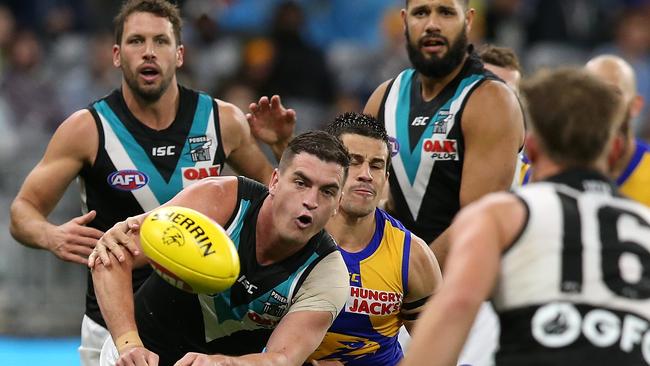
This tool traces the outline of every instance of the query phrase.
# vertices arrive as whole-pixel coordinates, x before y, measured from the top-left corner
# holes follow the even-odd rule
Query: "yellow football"
[[[143,252],[147,256],[155,271],[169,283],[176,287],[189,292],[210,294],[223,291],[231,287],[239,275],[240,265],[237,249],[222,227],[214,221],[201,213],[189,208],[174,206],[167,206],[153,210],[146,218],[140,228],[140,240]]]

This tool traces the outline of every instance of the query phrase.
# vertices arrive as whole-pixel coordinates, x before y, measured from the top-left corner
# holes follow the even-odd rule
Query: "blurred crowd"
[[[342,111],[358,111],[375,87],[408,66],[400,10],[405,0],[178,0],[184,19],[185,64],[178,74],[182,83],[233,103],[246,111],[248,104],[263,95],[280,94],[287,105],[297,110],[299,117],[297,132],[312,129]],[[112,66],[112,16],[117,13],[121,2],[113,0],[1,0],[0,8],[0,203],[7,208],[27,173],[42,155],[51,134],[68,115],[106,94],[119,84],[120,72]],[[620,55],[633,65],[637,75],[639,93],[650,103],[650,0],[470,0],[477,13],[471,37],[474,44],[490,43],[513,48],[520,57],[525,75],[547,66],[582,64],[595,54],[610,53]],[[21,333],[77,333],[82,304],[83,271],[57,260],[48,253],[31,251],[13,242],[7,230],[8,212],[4,209],[0,215],[4,256],[0,260],[0,332]],[[54,214],[63,220],[79,213],[78,192],[72,192]],[[647,106],[634,125],[638,136],[650,140],[650,110]],[[49,311],[55,312],[60,323],[54,322]],[[78,304],[70,304],[69,298],[78,299]],[[39,314],[50,321],[39,321]]]

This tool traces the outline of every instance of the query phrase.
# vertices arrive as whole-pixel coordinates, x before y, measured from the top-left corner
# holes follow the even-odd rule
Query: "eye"
[[[336,190],[332,189],[327,189],[322,191],[325,196],[330,197],[334,197],[336,194]]]
[[[294,184],[298,187],[303,187],[305,186],[305,182],[303,180],[297,179],[295,181],[294,179]]]

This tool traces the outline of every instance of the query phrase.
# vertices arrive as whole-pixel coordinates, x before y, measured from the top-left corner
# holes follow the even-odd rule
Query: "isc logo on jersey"
[[[359,287],[351,286],[350,296],[344,310],[350,313],[378,316],[384,316],[394,314],[400,311],[402,300],[402,295],[397,293],[385,291],[381,291]]]
[[[583,316],[580,310],[570,303],[562,302],[546,304],[538,309],[532,319],[531,327],[533,337],[542,345],[549,348],[560,348],[567,347],[577,341],[581,334],[593,345],[600,348],[617,347],[624,353],[637,352],[638,346],[645,361],[650,365],[650,322],[635,315],[622,313],[617,314],[612,311],[597,308],[586,311]]]
[[[145,173],[135,170],[122,170],[111,173],[108,177],[107,181],[110,186],[116,189],[126,191],[132,191],[141,188],[147,184],[149,179]]]
[[[446,161],[452,161],[450,160],[458,161],[459,159],[458,153],[457,140],[449,139],[425,139],[423,145],[423,149],[424,153],[430,153],[433,160]]]
[[[220,175],[221,165],[211,165],[213,166],[199,167],[190,167],[182,168],[183,187],[186,187],[202,179],[209,177],[215,177]]]

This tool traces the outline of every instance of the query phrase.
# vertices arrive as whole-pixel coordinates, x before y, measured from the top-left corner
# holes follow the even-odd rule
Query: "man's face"
[[[273,201],[273,223],[281,239],[293,243],[303,244],[323,228],[327,222],[336,212],[341,196],[341,189],[344,183],[344,170],[342,166],[336,163],[323,161],[313,155],[303,152],[295,156],[282,172],[276,170],[271,178],[270,191]]]
[[[405,30],[408,55],[415,69],[425,76],[433,78],[441,78],[448,75],[463,62],[466,53],[468,42],[468,34],[473,15],[473,10],[465,11],[458,0],[410,0],[408,7],[401,12],[405,23]]]
[[[342,134],[341,139],[349,152],[351,162],[341,201],[340,209],[342,213],[354,217],[362,217],[373,213],[379,202],[383,190],[387,180],[388,148],[384,141],[377,139],[350,133]]]
[[[148,102],[155,102],[161,97],[175,78],[176,69],[182,65],[184,50],[182,46],[176,44],[172,24],[167,18],[159,17],[153,14],[145,12],[136,12],[127,17],[125,22],[121,44],[113,46],[113,59],[114,65],[122,70],[124,80],[131,91],[137,96]]]

